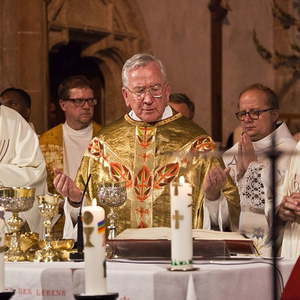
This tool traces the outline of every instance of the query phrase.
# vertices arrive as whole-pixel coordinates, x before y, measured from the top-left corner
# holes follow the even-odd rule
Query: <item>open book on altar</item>
[[[127,229],[118,235],[116,239],[106,241],[111,247],[113,254],[118,256],[118,257],[130,259],[170,259],[171,255],[171,228],[161,227],[152,227],[154,228],[134,229]],[[256,255],[257,253],[252,240],[246,238],[238,232],[223,232],[210,230],[194,229],[193,232],[193,257],[199,259],[221,258],[242,255]]]
[[[117,237],[117,239],[121,239],[125,240],[129,239],[136,240],[144,239],[149,240],[158,240],[162,239],[171,240],[171,228],[165,227],[153,227],[151,228],[131,229],[127,229],[120,233]],[[237,232],[225,232],[209,230],[199,229],[193,229],[193,239],[198,240],[239,240],[244,241],[249,239]]]

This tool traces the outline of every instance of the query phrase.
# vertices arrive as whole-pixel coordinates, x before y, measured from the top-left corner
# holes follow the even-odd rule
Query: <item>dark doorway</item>
[[[103,104],[104,79],[99,67],[101,61],[94,57],[81,57],[82,50],[87,46],[85,44],[77,42],[71,42],[66,45],[57,45],[49,52],[49,79],[50,87],[49,85],[51,103],[49,109],[49,120],[48,124],[49,128],[53,127],[60,123],[64,122],[64,115],[60,108],[58,103],[57,90],[58,86],[66,77],[74,75],[85,75],[91,82],[93,86],[96,98],[98,99],[98,103],[95,108],[95,113],[94,117],[95,121],[101,124],[104,124],[104,102]]]

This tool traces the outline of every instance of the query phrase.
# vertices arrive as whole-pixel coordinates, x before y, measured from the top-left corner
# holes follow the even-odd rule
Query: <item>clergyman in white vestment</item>
[[[298,142],[295,153],[291,160],[290,167],[286,176],[284,183],[284,187],[282,193],[282,202],[279,209],[278,214],[280,218],[284,223],[284,234],[283,238],[281,255],[287,258],[297,258],[300,254],[300,142]]]
[[[36,195],[43,194],[47,191],[46,180],[46,172],[44,159],[39,147],[39,142],[37,136],[30,126],[20,114],[10,108],[0,105],[0,112],[0,186],[12,186],[21,187],[28,186],[36,188]],[[41,233],[42,231],[42,219],[38,210],[36,200],[34,206],[31,210],[23,213],[31,231]],[[9,213],[6,213],[6,219]]]
[[[278,99],[275,93],[269,88],[259,84],[255,84],[247,88],[240,94],[239,107],[239,112],[236,114],[240,121],[243,131],[240,142],[224,153],[223,157],[226,167],[230,168],[230,174],[235,181],[240,193],[241,209],[239,229],[242,233],[253,239],[258,251],[264,255],[270,255],[270,216],[272,205],[271,161],[268,156],[268,152],[272,149],[272,139],[275,138],[275,146],[277,150],[282,151],[282,156],[277,160],[276,173],[277,177],[276,188],[278,191],[282,188],[286,170],[287,170],[290,162],[290,154],[294,150],[296,143],[285,123],[278,121],[279,114]]]

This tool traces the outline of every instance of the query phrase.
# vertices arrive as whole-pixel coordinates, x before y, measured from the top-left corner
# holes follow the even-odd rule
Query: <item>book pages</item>
[[[166,239],[171,240],[171,229],[167,227],[150,227],[152,228],[130,229],[125,230],[117,236],[117,239],[148,239],[146,240],[153,239]],[[199,229],[193,229],[193,239],[214,240],[250,240],[246,238],[238,232],[225,232],[209,230]]]

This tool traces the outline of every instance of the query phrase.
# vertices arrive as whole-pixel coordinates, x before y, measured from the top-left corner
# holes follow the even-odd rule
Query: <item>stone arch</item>
[[[126,109],[121,93],[121,71],[124,61],[129,57],[135,53],[143,51],[149,51],[150,44],[146,28],[137,4],[134,0],[52,0],[48,2],[47,10],[48,20],[48,49],[50,53],[54,49],[74,42],[79,43],[82,47],[80,57],[93,58],[97,58],[99,70],[103,76],[104,80],[103,92],[101,95],[101,120],[102,124],[107,124],[123,115]]]

